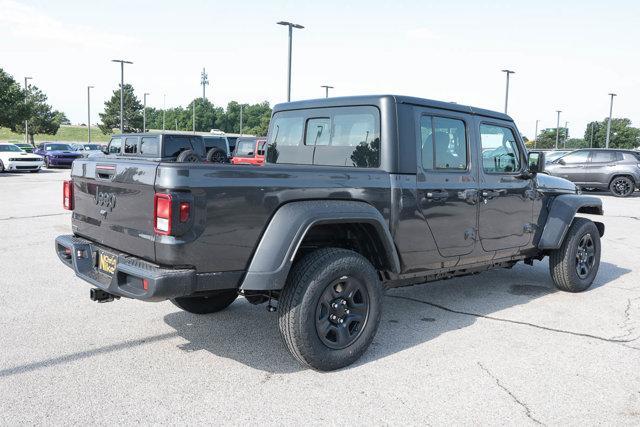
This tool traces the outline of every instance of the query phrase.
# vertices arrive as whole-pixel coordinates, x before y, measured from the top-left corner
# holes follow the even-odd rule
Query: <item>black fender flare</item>
[[[373,225],[384,246],[387,258],[392,272],[400,273],[400,261],[387,223],[379,211],[367,203],[355,201],[328,200],[326,201],[305,201],[291,202],[284,205],[277,210],[270,221],[258,244],[240,288],[242,290],[277,290],[282,289],[298,249],[309,229],[318,224],[337,223],[365,223]]]
[[[538,243],[537,247],[542,250],[550,250],[557,249],[561,246],[567,232],[577,212],[595,215],[603,215],[602,200],[596,197],[576,194],[565,194],[554,197],[550,204],[545,224]],[[595,222],[601,236],[604,236],[604,224],[600,222]]]

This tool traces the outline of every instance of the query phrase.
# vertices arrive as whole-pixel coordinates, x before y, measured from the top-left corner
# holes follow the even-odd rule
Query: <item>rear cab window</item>
[[[120,138],[112,138],[108,146],[108,150],[107,150],[109,154],[119,154],[121,151],[122,143],[122,139]]]
[[[189,150],[193,149],[189,136],[177,135],[166,135],[163,139],[163,157],[177,157],[182,151]]]
[[[378,108],[371,106],[354,106],[352,107],[342,107],[322,108],[279,112],[274,115],[267,142],[266,163],[272,163],[314,165],[371,168],[380,167],[380,114]]]

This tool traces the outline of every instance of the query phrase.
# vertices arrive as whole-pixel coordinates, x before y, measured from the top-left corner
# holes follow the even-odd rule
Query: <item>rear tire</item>
[[[600,234],[595,224],[590,220],[583,218],[575,218],[568,231],[560,248],[551,252],[549,259],[550,272],[555,286],[561,290],[569,292],[581,292],[589,288],[597,275],[600,261],[601,249]]]
[[[176,162],[182,163],[183,162],[189,162],[194,163],[201,162],[201,160],[200,156],[196,154],[193,150],[183,150],[178,156],[176,160]]]
[[[367,259],[353,251],[336,248],[323,248],[315,251],[305,256],[295,264],[290,273],[279,300],[279,328],[285,344],[293,356],[303,365],[321,371],[329,371],[339,369],[354,363],[366,351],[373,339],[377,330],[382,310],[383,290],[375,269]]]
[[[614,178],[611,182],[609,188],[612,194],[617,197],[628,197],[633,193],[635,189],[635,185],[634,181],[630,178],[625,176],[620,176]]]
[[[171,300],[172,303],[183,310],[195,314],[208,314],[218,312],[225,309],[234,302],[238,295],[237,290],[229,290],[227,291],[220,291],[214,295],[198,297],[179,297]]]
[[[228,162],[227,157],[224,151],[220,149],[215,148],[211,148],[207,153],[207,154],[206,158],[208,162],[217,163],[226,163]]]

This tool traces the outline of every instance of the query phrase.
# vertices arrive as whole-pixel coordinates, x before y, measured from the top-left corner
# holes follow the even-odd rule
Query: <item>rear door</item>
[[[622,160],[622,155],[618,152],[607,150],[591,150],[590,153],[589,160],[585,165],[583,181],[586,184],[591,184],[603,186],[607,186],[609,183],[609,178],[614,171],[618,160]]]
[[[75,161],[72,167],[72,178],[74,185],[74,207],[72,225],[74,233],[115,249],[142,257],[152,261],[155,259],[153,219],[154,186],[157,162],[137,158],[129,159],[103,157],[96,161],[89,160]]]
[[[418,108],[416,114],[418,149],[417,157],[418,161],[416,182],[417,190],[417,200],[440,254],[445,257],[455,257],[469,254],[474,250],[477,224],[477,175],[471,167],[470,130],[470,117],[463,114]]]

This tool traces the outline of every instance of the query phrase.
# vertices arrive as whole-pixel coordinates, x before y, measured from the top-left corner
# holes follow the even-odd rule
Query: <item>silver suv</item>
[[[584,189],[595,189],[604,190],[609,189],[616,197],[626,197],[631,195],[640,184],[640,152],[628,150],[600,149],[580,149],[565,155],[551,162],[544,167],[546,173],[567,179],[577,184]]]

